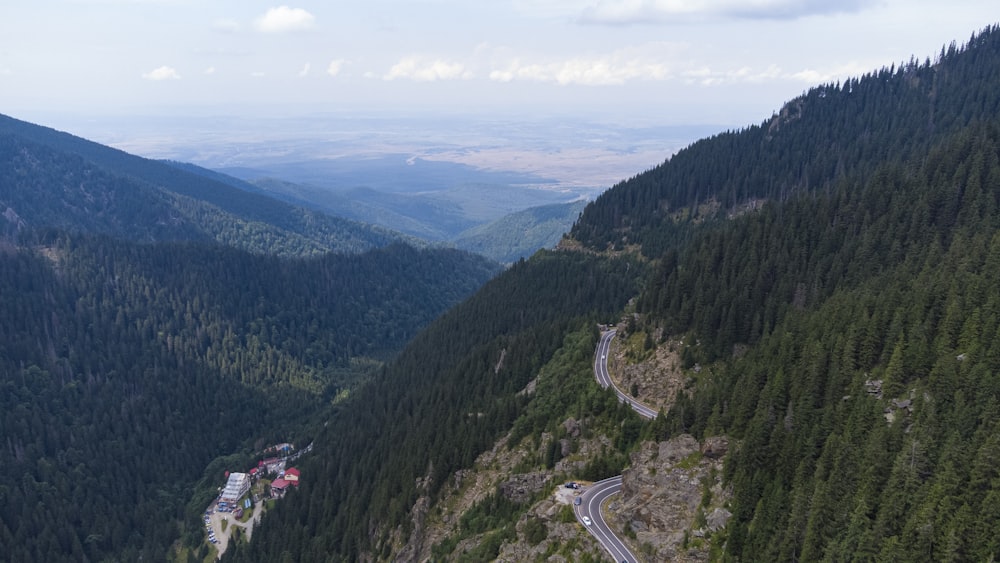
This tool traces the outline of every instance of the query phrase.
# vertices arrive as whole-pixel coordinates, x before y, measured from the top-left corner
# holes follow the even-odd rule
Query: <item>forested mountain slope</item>
[[[761,146],[770,146],[795,124],[805,123],[811,103],[832,104],[815,137],[823,140],[857,115],[853,94],[878,89],[865,103],[883,109],[859,130],[858,141],[824,155],[803,153],[799,166],[804,170],[816,162],[839,162],[826,174],[794,187],[779,165],[763,185],[795,189],[750,194],[769,199],[757,209],[726,221],[708,221],[684,233],[683,244],[664,245],[663,233],[684,232],[676,223],[658,228],[648,207],[625,205],[643,183],[659,194],[683,194],[684,184],[660,181],[684,173],[684,161],[672,161],[620,189],[616,216],[647,217],[646,231],[618,231],[643,242],[644,253],[661,257],[636,305],[646,332],[686,336],[685,363],[712,366],[671,409],[659,438],[687,431],[700,438],[722,433],[737,441],[724,475],[734,491],[733,520],[715,539],[731,558],[741,560],[992,560],[998,557],[996,500],[1000,492],[996,414],[1000,398],[1000,316],[1000,125],[996,113],[1000,98],[993,82],[1000,72],[1000,30],[990,27],[961,49],[948,50],[938,63],[870,76],[838,93],[822,87],[804,96],[802,118],[776,131]],[[928,80],[939,84],[928,99],[907,105],[906,95]],[[750,170],[737,163],[722,173],[737,180]],[[763,133],[753,128],[725,141],[754,136]],[[778,154],[751,152],[766,161]],[[881,128],[881,143],[870,144]]]
[[[584,208],[587,202],[580,201],[572,203],[545,205],[510,214],[490,223],[463,232],[455,241],[456,247],[483,255],[502,263],[513,263],[519,259],[528,257],[540,248],[552,249],[565,234]]]
[[[727,554],[743,560],[991,560],[1000,554],[994,531],[1000,523],[997,412],[1000,396],[1000,130],[994,125],[973,127],[940,145],[920,164],[881,167],[866,185],[815,197],[799,197],[735,221],[685,249],[669,270],[660,270],[641,307],[648,323],[698,335],[702,343],[687,350],[690,360],[720,358],[711,374],[701,378],[670,412],[662,436],[688,431],[699,437],[725,433],[741,442],[725,467],[734,491],[734,520],[724,538]],[[733,359],[733,344],[754,343],[744,358]]]
[[[587,252],[544,253],[517,265],[429,328],[366,392],[373,409],[347,404],[318,440],[332,452],[349,452],[365,443],[355,428],[385,429],[361,455],[321,456],[308,468],[324,477],[267,518],[255,543],[226,555],[227,561],[394,560],[402,546],[393,539],[410,532],[449,476],[509,429],[526,424],[556,432],[566,415],[562,409],[542,410],[531,396],[513,394],[556,356],[561,334],[625,312],[652,346],[654,334],[682,347],[688,384],[666,416],[644,427],[643,435],[662,439],[686,431],[700,438],[724,433],[733,440],[724,477],[733,494],[730,525],[706,536],[721,558],[749,561],[814,560],[996,560],[1000,486],[997,414],[1000,406],[1000,123],[1000,29],[991,27],[934,58],[811,90],[765,124],[699,141],[657,168],[618,185],[586,209],[571,235]],[[642,255],[626,260],[618,251],[635,249]]]
[[[759,200],[784,200],[799,192],[829,189],[842,177],[864,182],[884,161],[917,159],[930,148],[973,122],[994,120],[1000,111],[1000,68],[997,64],[1000,34],[994,26],[974,35],[961,49],[954,42],[935,57],[894,65],[841,83],[822,85],[785,104],[781,111],[761,124],[703,139],[682,150],[660,166],[618,184],[589,206],[571,236],[597,249],[640,244],[647,256],[656,257],[686,231],[684,223],[716,217],[723,217]]]
[[[0,561],[167,560],[170,545],[183,533],[192,547],[204,542],[198,515],[205,505],[192,500],[192,486],[214,458],[248,451],[256,440],[308,439],[312,431],[307,424],[344,385],[346,375],[357,361],[375,364],[396,351],[426,323],[479,287],[496,272],[494,263],[454,250],[416,250],[399,244],[361,255],[292,259],[254,255],[222,246],[190,242],[143,244],[90,235],[69,235],[54,231],[22,234],[23,247],[4,243],[0,255],[0,453],[6,476],[0,488]],[[209,481],[217,486],[224,466]]]
[[[360,252],[403,239],[398,234],[297,207],[275,199],[234,186],[236,179],[226,182],[208,173],[194,173],[191,169],[145,159],[54,130],[0,115],[0,210],[5,218],[0,223],[7,234],[21,227],[34,228],[51,227],[80,232],[98,232],[132,240],[213,240],[257,253],[296,256],[316,255],[325,252]]]
[[[409,512],[419,497],[436,498],[454,471],[467,466],[511,426],[531,397],[520,392],[562,345],[565,333],[589,326],[621,309],[635,290],[633,272],[640,268],[628,260],[607,260],[579,253],[540,252],[529,262],[520,262],[481,289],[475,296],[445,314],[414,339],[403,354],[331,419],[315,442],[318,454],[302,468],[313,476],[291,498],[267,514],[252,543],[225,553],[226,561],[353,561],[373,551],[382,559],[391,559],[400,546],[394,538],[413,530]]]

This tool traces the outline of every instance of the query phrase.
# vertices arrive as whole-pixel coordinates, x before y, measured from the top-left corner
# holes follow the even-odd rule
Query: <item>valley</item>
[[[993,24],[935,54],[810,87],[757,124],[671,144],[686,128],[631,127],[627,150],[600,149],[611,129],[590,122],[560,129],[558,118],[535,124],[556,131],[545,143],[519,125],[457,119],[421,141],[421,120],[301,119],[298,132],[253,133],[265,117],[230,126],[242,134],[212,150],[217,134],[186,130],[182,119],[132,139],[145,157],[12,117],[0,116],[0,450],[7,477],[0,487],[0,562],[125,561],[253,563],[331,561],[992,561],[1000,554],[1000,199],[1000,27]],[[364,135],[384,145],[375,155],[348,150]],[[281,459],[285,444],[308,444],[301,458]],[[166,144],[204,135],[183,152]],[[150,75],[183,84],[170,68]]]

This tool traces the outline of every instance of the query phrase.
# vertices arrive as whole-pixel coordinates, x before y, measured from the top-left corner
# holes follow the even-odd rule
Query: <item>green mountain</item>
[[[553,248],[566,233],[585,207],[587,202],[580,201],[571,203],[541,206],[510,214],[487,224],[474,227],[464,232],[455,239],[454,244],[458,248],[483,255],[502,263],[510,263],[529,256],[541,248]]]
[[[384,226],[414,236],[433,241],[452,241],[464,230],[499,219],[505,215],[532,207],[567,202],[579,196],[542,187],[556,185],[553,180],[523,173],[486,170],[459,163],[427,159],[404,154],[317,159],[297,162],[262,164],[256,168],[224,168],[220,170],[249,181],[260,190],[274,197],[364,223]]]
[[[534,441],[537,451],[554,453],[571,417],[585,434],[603,434],[607,441],[584,469],[589,479],[619,472],[640,440],[661,440],[685,432],[701,438],[725,434],[731,442],[722,479],[732,493],[730,523],[697,539],[711,544],[714,557],[725,560],[989,561],[1000,557],[999,513],[1000,286],[1000,28],[993,26],[930,59],[895,65],[846,82],[815,87],[761,124],[699,141],[656,168],[620,183],[586,208],[563,248],[519,263],[431,325],[365,390],[364,399],[347,404],[316,438],[321,452],[304,469],[317,477],[269,514],[252,541],[226,553],[224,561],[396,560],[421,541],[422,523],[449,487],[459,487],[477,456],[501,439]],[[588,379],[597,324],[625,316],[622,333],[646,348],[677,346],[687,380],[671,409],[646,424]],[[468,510],[459,525],[480,542],[454,552],[455,542],[443,541],[432,551],[441,559],[491,560],[502,543],[519,537],[518,519],[528,506],[497,500]],[[551,456],[541,455],[519,467],[524,474],[550,468]],[[540,391],[561,381],[566,394]]]
[[[495,276],[500,266],[479,256],[451,249],[415,248],[397,241],[400,236],[297,208],[229,185],[233,181],[209,173],[142,159],[70,136],[7,118],[0,118],[0,373],[0,453],[6,476],[0,487],[0,561],[156,561],[208,555],[200,516],[228,470],[248,469],[261,445],[288,441],[308,445],[335,403],[354,393],[427,324]]]
[[[393,193],[362,187],[339,191],[267,178],[252,181],[253,189],[294,204],[323,211],[333,215],[376,225],[391,225],[394,230],[427,240],[451,244],[458,248],[480,254],[501,263],[510,263],[529,256],[539,249],[553,248],[571,227],[585,206],[584,201],[538,205],[531,204],[539,200],[558,200],[566,197],[529,188],[507,186],[467,184],[429,193]]]
[[[295,256],[317,255],[326,252],[360,252],[402,240],[402,236],[383,229],[332,217],[270,198],[235,179],[213,173],[142,158],[67,134],[0,115],[0,207],[4,208],[5,230],[9,232],[22,228],[54,227],[77,232],[96,232],[139,241],[181,240],[212,240],[254,252]]]

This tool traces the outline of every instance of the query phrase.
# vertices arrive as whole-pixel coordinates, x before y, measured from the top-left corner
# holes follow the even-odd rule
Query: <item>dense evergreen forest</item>
[[[635,291],[635,263],[626,259],[608,260],[580,253],[539,252],[530,262],[521,262],[485,286],[472,298],[451,310],[412,341],[403,354],[338,412],[315,441],[321,453],[306,463],[302,470],[316,477],[304,483],[291,499],[270,512],[251,543],[224,554],[227,561],[303,561],[354,560],[373,550],[383,558],[392,559],[394,532],[410,530],[409,510],[420,495],[436,496],[454,470],[469,466],[476,456],[510,428],[529,400],[520,392],[563,344],[563,335],[615,315]],[[596,344],[596,332],[586,349]]]
[[[712,537],[727,560],[990,561],[999,557],[998,527],[1000,357],[1000,28],[990,27],[922,62],[915,59],[846,82],[813,88],[760,125],[699,141],[658,167],[615,186],[587,208],[571,234],[586,252],[543,253],[512,268],[421,334],[364,392],[364,403],[346,404],[317,441],[325,450],[308,467],[322,478],[268,516],[254,544],[226,554],[226,561],[393,560],[412,524],[410,509],[422,494],[432,500],[449,476],[510,428],[520,437],[559,424],[567,411],[515,393],[528,381],[566,359],[563,335],[620,314],[631,296],[638,330],[684,338],[683,363],[702,365],[669,413],[644,427],[641,435],[663,439],[684,431],[703,437],[727,433],[733,442],[724,477],[733,492],[733,520]]]
[[[0,561],[166,560],[172,543],[182,537],[193,547],[204,541],[197,515],[202,509],[191,486],[212,466],[219,473],[206,476],[210,487],[221,483],[223,468],[209,462],[230,454],[251,452],[255,443],[311,440],[312,429],[335,395],[357,384],[359,376],[393,355],[427,323],[494,276],[498,266],[482,258],[454,250],[418,250],[399,243],[358,255],[327,255],[298,259],[259,255],[203,241],[138,243],[107,236],[27,229],[8,220],[7,236],[0,244],[0,392],[0,445],[6,473],[0,489]],[[99,173],[93,176],[96,187],[103,184]]]
[[[864,182],[886,161],[917,160],[931,148],[974,122],[995,120],[1000,110],[1000,101],[994,93],[1000,88],[1000,69],[995,59],[1000,37],[994,29],[988,29],[974,35],[962,49],[953,42],[932,59],[912,60],[836,84],[824,84],[785,104],[782,110],[761,124],[703,139],[678,152],[666,163],[614,186],[588,207],[572,233],[572,237],[596,249],[619,248],[638,243],[645,255],[655,258],[690,232],[689,224],[726,216],[759,200],[782,201],[799,192],[832,189],[838,179],[849,177],[856,182]]]
[[[648,320],[706,336],[690,353],[692,358],[723,357],[719,371],[699,380],[692,396],[683,395],[668,416],[661,437],[684,431],[704,436],[726,433],[742,442],[727,464],[727,478],[733,484],[736,521],[726,537],[727,553],[741,560],[988,560],[1000,554],[994,531],[1000,523],[994,504],[1000,491],[996,412],[1000,398],[1000,229],[1000,130],[976,126],[937,147],[919,167],[882,167],[864,187],[765,207],[759,214],[732,223],[691,245],[657,289],[647,293]],[[745,357],[731,360],[735,343],[755,343]]]
[[[701,437],[723,433],[740,441],[726,464],[726,480],[733,487],[735,519],[719,538],[731,560],[990,561],[1000,556],[996,502],[1000,489],[996,419],[1000,390],[1000,320],[1000,127],[996,81],[1000,73],[1000,30],[990,27],[960,49],[952,46],[934,62],[885,70],[839,87],[820,87],[790,104],[799,115],[723,138],[764,147],[778,144],[783,134],[813,122],[813,129],[790,134],[802,141],[796,171],[779,165],[776,152],[755,149],[773,164],[766,181],[753,184],[753,168],[721,167],[727,176],[757,187],[713,194],[729,215],[746,197],[765,199],[760,208],[721,222],[706,216],[704,223],[686,232],[684,244],[666,245],[637,307],[649,328],[662,327],[669,334],[692,334],[700,344],[685,348],[685,361],[717,366],[680,398],[658,430],[661,438],[685,431]],[[615,227],[648,242],[655,253],[679,230],[676,224],[658,227],[648,206],[614,207],[630,198],[665,197],[692,206],[706,198],[684,190],[689,184],[641,178],[607,197],[614,215],[646,218]],[[837,140],[839,128],[856,121],[857,142],[813,152],[804,139]],[[691,173],[679,159],[652,173],[666,178]],[[829,173],[814,177],[812,166],[823,166]],[[707,141],[697,150],[723,149]],[[761,157],[746,159],[755,168]]]
[[[0,561],[167,560],[177,539],[194,548],[204,541],[197,515],[229,467],[224,460],[243,459],[261,442],[308,441],[336,396],[340,400],[403,347],[422,327],[494,276],[500,266],[480,257],[448,249],[414,249],[399,235],[298,208],[245,190],[238,180],[190,167],[152,161],[0,115],[0,383],[0,450],[6,474],[0,489]]]

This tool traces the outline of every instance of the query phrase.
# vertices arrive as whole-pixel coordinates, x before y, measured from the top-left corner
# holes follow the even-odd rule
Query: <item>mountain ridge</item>
[[[50,226],[91,231],[99,226],[104,233],[150,240],[159,238],[188,239],[211,238],[227,244],[241,244],[244,248],[260,252],[278,251],[287,255],[316,254],[327,251],[358,252],[405,238],[387,230],[363,225],[295,207],[241,186],[237,187],[210,175],[139,157],[68,134],[0,115],[0,135],[3,139],[3,181],[0,185],[0,204],[11,209],[24,224],[36,227]],[[50,204],[63,198],[76,202],[67,206],[63,215],[52,215],[61,222],[49,225],[45,216],[35,218],[31,210],[46,210]],[[46,161],[49,175],[42,180],[31,180],[30,174],[39,174],[38,159]],[[63,169],[63,177],[56,177],[50,171]],[[100,180],[87,182],[89,175],[95,175]],[[149,217],[147,207],[156,212],[154,217]],[[42,190],[47,190],[45,198],[38,199]]]
[[[514,308],[509,315],[547,314],[561,334],[594,331],[598,323],[618,324],[635,364],[657,346],[677,346],[685,383],[667,414],[646,425],[606,404],[607,396],[523,397],[517,393],[541,370],[565,370],[567,381],[589,367],[556,364],[569,347],[591,353],[595,341],[556,344],[535,362],[510,372],[507,387],[493,388],[495,404],[505,405],[502,416],[459,400],[511,368],[504,359],[528,351],[515,325],[456,309],[471,329],[505,344],[474,360],[441,343],[437,369],[462,368],[465,377],[428,382],[398,398],[405,405],[451,396],[423,419],[396,412],[431,451],[385,452],[331,468],[323,460],[310,467],[325,478],[275,513],[254,544],[226,555],[226,561],[261,561],[286,555],[304,561],[326,558],[392,560],[422,510],[434,510],[441,491],[499,438],[511,432],[511,444],[532,440],[540,455],[514,469],[519,474],[544,471],[565,435],[567,411],[550,402],[566,400],[583,434],[604,432],[608,447],[589,461],[584,475],[594,479],[619,473],[638,444],[690,433],[698,440],[724,433],[732,439],[721,479],[733,492],[730,523],[700,539],[720,559],[773,560],[986,560],[999,555],[988,530],[998,523],[994,504],[1000,479],[986,460],[998,459],[995,434],[997,356],[988,340],[997,333],[995,259],[1000,174],[995,107],[999,107],[1000,31],[993,25],[974,35],[967,45],[946,47],[936,62],[902,64],[838,85],[813,88],[774,121],[698,141],[659,167],[616,185],[585,209],[565,247],[585,250],[541,253],[493,281],[494,287],[510,287],[495,302],[482,291],[468,303],[479,311]],[[520,303],[508,297],[525,294],[558,295],[574,283],[612,295],[603,284],[627,271],[617,298],[631,304],[613,312],[580,303],[577,317],[543,302]],[[504,542],[529,541],[515,524],[529,507],[516,503],[463,553],[445,552],[448,559],[497,557]],[[469,429],[449,430],[470,411],[499,417],[482,442],[468,441]],[[402,363],[391,368],[382,390],[408,376]],[[447,339],[444,319],[429,326],[426,339]],[[575,260],[593,262],[588,272],[558,271]],[[887,386],[878,398],[865,392],[868,379]],[[628,526],[626,536],[660,532]],[[367,477],[362,481],[342,479],[356,470]],[[394,469],[369,475],[374,463]],[[304,519],[307,513],[330,515],[320,521]],[[336,488],[362,495],[360,504]],[[338,440],[319,438],[333,450]],[[393,424],[391,415],[371,424]],[[932,104],[926,89],[936,85]],[[836,501],[843,490],[850,502]]]

